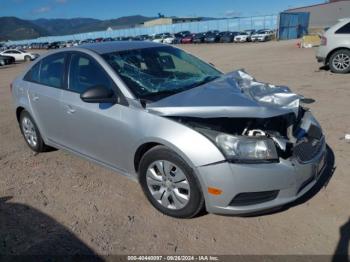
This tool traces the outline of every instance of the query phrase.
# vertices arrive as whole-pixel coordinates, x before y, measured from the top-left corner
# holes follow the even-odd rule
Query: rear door
[[[64,132],[64,127],[61,123],[61,117],[60,113],[61,109],[60,99],[62,94],[62,90],[64,83],[65,53],[58,53],[49,56],[37,63],[27,74],[24,79],[27,86],[28,94],[33,116],[39,127],[41,133],[49,140],[55,142],[59,142],[63,132]]]

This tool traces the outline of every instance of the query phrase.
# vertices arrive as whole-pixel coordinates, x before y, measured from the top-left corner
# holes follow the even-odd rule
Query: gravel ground
[[[26,67],[24,63],[0,68],[0,254],[45,252],[58,253],[83,251],[102,255],[115,254],[298,254],[324,254],[331,255],[336,252],[349,253],[350,224],[350,187],[350,144],[343,140],[345,133],[350,133],[350,75],[335,75],[326,70],[320,70],[312,49],[297,49],[295,41],[253,44],[184,45],[180,47],[216,65],[225,72],[243,68],[259,80],[289,86],[296,92],[315,99],[316,103],[310,106],[323,127],[329,145],[335,156],[335,172],[328,182],[320,184],[315,193],[282,211],[266,215],[247,217],[234,217],[205,214],[190,220],[178,220],[160,214],[148,203],[137,183],[99,166],[61,150],[35,155],[27,147],[20,133],[12,106],[9,86],[12,79]]]

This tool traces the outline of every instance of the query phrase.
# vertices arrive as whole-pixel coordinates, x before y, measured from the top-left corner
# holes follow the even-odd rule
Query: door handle
[[[72,114],[76,112],[76,111],[72,106],[68,105],[67,106],[67,112],[68,114]]]

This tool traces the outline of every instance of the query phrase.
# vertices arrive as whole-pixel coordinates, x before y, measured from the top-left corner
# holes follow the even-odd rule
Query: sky
[[[245,16],[250,16],[274,14],[289,8],[321,3],[326,1],[318,0],[0,0],[0,16],[15,16],[24,19],[51,18],[63,18],[86,17],[100,19],[108,19],[137,14],[155,17],[159,13],[169,16],[186,16],[224,17]]]

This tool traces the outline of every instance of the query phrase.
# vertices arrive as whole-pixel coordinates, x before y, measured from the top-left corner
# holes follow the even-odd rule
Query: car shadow
[[[349,248],[350,242],[350,217],[349,219],[345,224],[340,227],[340,238],[337,245],[335,252],[332,259],[332,262],[349,262],[350,258],[349,254],[350,252]]]
[[[247,214],[241,215],[243,217],[251,217],[271,215],[277,213],[283,212],[293,207],[303,204],[308,201],[312,198],[323,188],[327,187],[328,184],[334,173],[336,168],[335,165],[335,156],[333,151],[327,144],[327,154],[326,163],[324,168],[316,184],[306,193],[302,196],[296,200],[288,204],[268,210],[264,211]]]
[[[330,69],[328,65],[322,65],[324,66],[320,66],[318,71],[330,71]]]
[[[66,228],[52,218],[33,208],[27,205],[9,202],[13,197],[2,197],[0,200],[0,261],[50,261],[56,257],[58,261],[76,261],[77,259],[91,261],[104,261],[100,257]]]
[[[12,64],[0,66],[0,69],[3,69],[12,68],[16,66],[16,63],[14,63]]]

